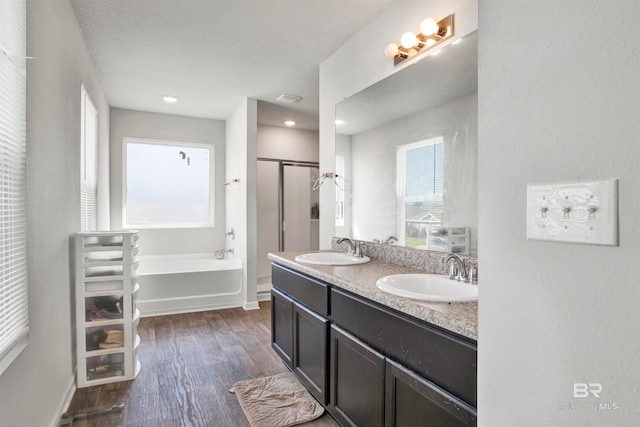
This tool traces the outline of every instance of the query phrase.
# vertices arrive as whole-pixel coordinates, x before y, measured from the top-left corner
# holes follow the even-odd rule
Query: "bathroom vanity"
[[[376,280],[390,274],[409,274],[423,271],[375,260],[367,264],[344,266],[312,265],[295,262],[297,252],[270,254],[272,262],[272,347],[306,387],[343,426],[475,426],[477,415],[477,303],[434,303],[403,298],[385,293],[375,286]]]

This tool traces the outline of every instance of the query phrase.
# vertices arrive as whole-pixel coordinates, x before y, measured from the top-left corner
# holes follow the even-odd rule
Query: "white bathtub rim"
[[[220,271],[242,270],[243,266],[242,261],[233,257],[220,260],[215,259],[215,253],[194,253],[192,254],[174,254],[152,255],[139,255],[138,258],[140,265],[138,271],[141,276],[148,276],[172,274],[183,274]],[[189,261],[194,260],[203,261],[211,261],[210,265],[205,267],[191,267],[186,270],[178,270],[174,268],[145,271],[144,266],[145,261],[153,261],[157,262],[170,261],[178,261],[180,260]]]

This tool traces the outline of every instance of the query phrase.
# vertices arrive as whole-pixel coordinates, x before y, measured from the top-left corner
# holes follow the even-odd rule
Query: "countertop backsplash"
[[[395,264],[439,274],[448,274],[448,267],[444,261],[448,253],[421,249],[409,248],[401,246],[365,241],[352,240],[355,242],[364,242],[365,246],[363,252],[368,257],[390,263]],[[341,252],[346,252],[348,248],[348,243],[338,244],[339,237],[333,237],[331,246],[333,250]],[[463,255],[460,255],[468,269],[470,262],[478,263],[477,258]]]

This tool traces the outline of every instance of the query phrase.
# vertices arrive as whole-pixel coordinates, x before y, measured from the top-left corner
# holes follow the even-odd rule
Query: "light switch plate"
[[[598,181],[567,182],[543,184],[533,184],[527,186],[527,239],[588,244],[618,246],[618,179],[608,179]]]

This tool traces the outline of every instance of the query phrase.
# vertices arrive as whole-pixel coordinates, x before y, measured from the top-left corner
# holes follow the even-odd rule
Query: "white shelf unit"
[[[427,249],[430,250],[467,255],[469,254],[469,227],[445,226],[427,226]]]
[[[77,388],[135,379],[140,371],[140,364],[137,357],[140,343],[140,338],[137,332],[140,314],[135,305],[139,288],[138,282],[138,263],[137,259],[139,235],[137,231],[79,232],[75,238],[75,283],[77,359]]]

